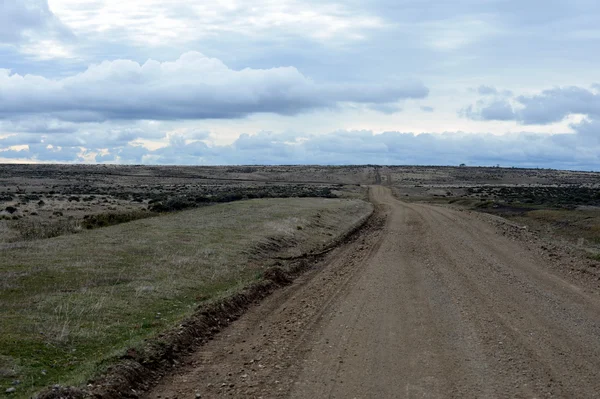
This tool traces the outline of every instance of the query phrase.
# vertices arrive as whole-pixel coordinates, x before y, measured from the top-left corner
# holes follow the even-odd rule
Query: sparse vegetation
[[[144,339],[175,325],[199,304],[232,292],[257,278],[272,262],[271,257],[290,256],[321,248],[370,212],[372,206],[359,200],[295,198],[250,200],[201,208],[53,238],[13,244],[3,244],[0,271],[0,389],[7,389],[16,378],[22,382],[13,397],[28,397],[39,388],[54,384],[81,384],[100,367],[105,367],[131,347],[140,346]]]
[[[543,232],[556,234],[585,251],[592,262],[600,251],[598,196],[600,173],[543,170],[461,167],[298,166],[162,167],[90,165],[0,165],[0,249],[0,386],[5,389],[16,378],[22,381],[15,396],[25,397],[45,384],[82,382],[99,367],[105,367],[125,350],[175,324],[199,304],[233,291],[248,282],[261,278],[271,256],[290,256],[335,239],[341,230],[365,210],[364,203],[340,200],[300,199],[296,197],[337,197],[363,199],[366,195],[365,185],[377,182],[392,186],[401,200],[425,200],[499,214]],[[253,198],[267,199],[228,203]]]
[[[53,236],[59,232],[70,233],[80,231],[75,228],[59,228],[63,225],[77,222],[62,222],[64,218],[78,220],[83,229],[102,227],[165,213],[215,204],[255,198],[319,197],[326,198],[335,198],[334,190],[341,188],[336,184],[318,184],[261,182],[265,168],[258,167],[202,168],[172,167],[110,167],[86,165],[71,166],[15,165],[0,165],[0,174],[7,177],[0,186],[0,219],[23,221],[18,227],[24,232],[23,239]],[[226,178],[222,181],[211,177],[216,170]],[[3,237],[15,238],[18,234],[0,236],[0,242],[7,242]],[[247,177],[259,174],[259,181],[249,181]],[[199,176],[199,170],[207,177]],[[287,174],[288,168],[282,168]],[[238,178],[229,179],[232,175]]]
[[[588,254],[588,258],[592,260],[594,260],[600,262],[600,253],[596,253],[594,254]]]
[[[269,198],[290,198],[294,197],[301,198],[313,197],[320,198],[335,198],[336,196],[332,191],[332,187],[324,187],[305,185],[281,185],[277,186],[255,187],[224,187],[209,194],[199,195],[176,196],[168,195],[154,195],[149,203],[150,205],[149,209],[154,212],[170,212],[183,210],[213,203],[223,203],[237,201],[246,199]]]
[[[148,211],[136,210],[137,211],[121,212],[110,212],[84,216],[81,226],[86,229],[92,229],[111,226],[132,221],[151,217],[156,215]]]
[[[554,187],[504,187],[482,186],[480,187],[470,187],[465,190],[466,195],[448,200],[448,203],[458,205],[504,217],[523,225],[549,239],[567,240],[573,246],[585,251],[600,252],[600,188],[580,186]],[[589,259],[598,260],[596,254],[588,255]]]
[[[484,199],[489,199],[499,204],[512,204],[535,205],[544,207],[567,208],[573,208],[579,205],[600,206],[600,188],[596,188],[579,186],[553,187],[495,187],[484,186],[480,187],[469,187],[467,190],[467,196],[478,197]]]
[[[11,222],[8,226],[18,233],[18,239],[28,241],[55,237],[66,234],[78,233],[82,227],[81,222],[70,219],[49,220],[31,219],[19,219]]]

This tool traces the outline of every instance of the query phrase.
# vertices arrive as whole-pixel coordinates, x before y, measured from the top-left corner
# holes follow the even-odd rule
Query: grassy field
[[[17,390],[12,397],[27,397],[42,387],[53,384],[80,384],[130,347],[140,346],[144,339],[176,324],[192,312],[198,304],[226,295],[257,279],[276,256],[291,256],[322,248],[370,213],[371,205],[360,200],[295,198],[249,200],[196,209],[48,239],[0,244],[0,386],[3,391],[13,385]]]

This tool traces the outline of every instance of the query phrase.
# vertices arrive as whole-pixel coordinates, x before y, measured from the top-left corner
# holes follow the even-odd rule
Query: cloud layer
[[[573,86],[569,87],[561,87],[545,90],[537,94],[529,95],[521,95],[511,99],[504,96],[497,96],[498,92],[494,88],[480,87],[479,93],[485,95],[495,95],[490,99],[479,100],[475,105],[469,106],[462,110],[463,115],[472,119],[488,121],[502,121],[513,120],[526,125],[539,124],[544,125],[561,121],[572,115],[584,115],[593,120],[600,119],[600,94],[595,86],[591,89]]]
[[[167,42],[189,42],[203,38],[226,34],[242,34],[255,37],[268,33],[307,37],[318,41],[331,39],[342,40],[354,40],[362,38],[362,30],[376,29],[384,24],[380,17],[356,12],[356,4],[333,3],[314,1],[282,0],[275,1],[265,0],[257,0],[250,2],[239,0],[208,2],[200,2],[192,0],[179,0],[175,2],[166,2],[158,0],[129,0],[125,3],[118,0],[105,0],[96,6],[82,5],[80,0],[53,0],[52,4],[74,30],[82,34],[97,35],[99,31],[111,38],[126,38],[142,45],[158,46]]]
[[[386,104],[409,98],[422,98],[428,95],[428,90],[421,82],[405,82],[386,84],[334,83],[318,83],[304,76],[294,67],[234,70],[229,68],[218,59],[207,57],[197,52],[188,52],[173,62],[161,62],[150,60],[142,64],[127,60],[108,61],[90,67],[84,72],[65,78],[53,80],[39,76],[11,74],[9,70],[0,70],[0,85],[2,92],[0,99],[0,118],[13,118],[20,115],[44,115],[67,121],[101,121],[109,119],[150,119],[154,120],[239,118],[254,113],[273,113],[291,115],[317,108],[334,108],[345,102],[372,104]]]
[[[368,163],[496,164],[530,166],[598,167],[598,137],[600,130],[600,89],[597,75],[600,4],[597,0],[414,1],[366,0],[230,0],[218,2],[139,0],[0,0],[0,107],[0,159],[33,161],[167,163]]]
[[[97,162],[183,164],[425,164],[443,165],[466,164],[597,170],[600,164],[600,124],[596,90],[573,87],[544,90],[536,94],[516,96],[509,92],[488,87],[475,90],[484,97],[475,107],[463,111],[466,116],[488,120],[515,120],[521,123],[546,123],[564,118],[575,113],[587,116],[581,122],[570,124],[572,133],[548,134],[522,132],[497,136],[485,132],[472,133],[417,134],[392,131],[376,134],[369,130],[341,130],[322,135],[305,132],[242,134],[231,144],[217,144],[210,132],[191,128],[173,129],[159,122],[130,120],[115,123],[114,116],[130,114],[110,114],[113,120],[102,122],[85,122],[64,117],[64,111],[52,110],[53,119],[44,114],[1,122],[0,129],[12,133],[0,140],[0,158],[58,162]],[[71,79],[100,87],[104,81],[119,82],[126,88],[113,97],[116,101],[130,89],[126,87],[131,81],[137,89],[159,80],[162,73],[171,73],[176,76],[185,71],[193,74],[198,66],[211,65],[216,71],[214,76],[210,74],[211,68],[203,67],[203,85],[211,84],[237,88],[239,92],[254,93],[257,88],[284,86],[285,90],[266,90],[276,96],[263,103],[276,108],[240,108],[247,112],[297,112],[319,106],[334,106],[342,97],[344,101],[364,103],[385,113],[387,105],[399,95],[415,95],[418,91],[398,92],[390,89],[368,86],[317,85],[290,67],[274,71],[232,71],[218,61],[195,53],[186,55],[174,63],[147,63],[143,65],[125,62],[130,68],[110,68],[120,63],[101,65]],[[76,108],[77,112],[94,112],[106,117],[108,111],[93,102],[94,107]],[[223,104],[225,97],[214,97],[217,109],[227,109]],[[195,112],[192,103],[183,100],[181,109]],[[235,102],[236,107],[254,107],[257,102]],[[232,96],[232,98],[270,98],[265,96]],[[160,114],[166,119],[188,114]],[[164,103],[171,104],[175,97],[161,97]],[[149,142],[161,143],[157,148],[143,144]],[[229,81],[222,80],[224,72],[232,75]],[[286,99],[287,104],[278,104],[274,99]],[[423,106],[424,112],[429,113],[436,110]],[[318,101],[308,102],[318,92]],[[118,106],[126,109],[125,103],[119,101]],[[158,113],[161,104],[153,103]],[[144,112],[149,112],[155,108],[146,107]],[[129,119],[139,119],[139,113]],[[161,119],[154,115],[147,119]],[[239,88],[242,81],[247,86]],[[135,99],[137,105],[142,96]],[[390,105],[389,112],[396,109]]]
[[[72,35],[70,31],[54,14],[50,9],[46,0],[3,0],[0,3],[0,43],[18,44],[23,42],[42,37],[48,38],[52,36],[62,38],[70,38]]]
[[[597,134],[588,135],[588,130],[596,131],[597,127],[584,122],[575,134],[568,133],[555,135],[524,133],[501,136],[486,134],[447,133],[443,134],[419,134],[396,132],[374,133],[370,131],[339,131],[324,135],[316,135],[297,133],[277,133],[264,132],[254,135],[243,134],[231,145],[215,145],[208,142],[204,133],[193,137],[181,135],[169,135],[169,145],[155,150],[150,150],[130,141],[140,133],[135,130],[113,132],[110,141],[112,147],[102,151],[91,152],[75,141],[68,139],[68,135],[29,135],[30,141],[25,149],[0,152],[0,158],[31,158],[41,161],[74,162],[86,161],[143,164],[261,164],[405,164],[456,165],[462,163],[473,165],[493,165],[529,167],[551,167],[564,169],[597,170],[600,163],[600,140]],[[8,138],[0,141],[0,147],[26,143]]]

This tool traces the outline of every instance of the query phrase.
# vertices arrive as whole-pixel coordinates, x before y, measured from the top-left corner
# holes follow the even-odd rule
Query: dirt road
[[[541,397],[584,398],[600,397],[600,296],[557,275],[519,242],[499,235],[491,225],[470,214],[432,206],[403,203],[393,198],[388,189],[377,186],[372,189],[372,197],[386,216],[384,229],[372,229],[356,242],[334,251],[326,261],[293,285],[277,293],[250,311],[186,361],[145,396],[151,398],[224,397],[358,398]]]

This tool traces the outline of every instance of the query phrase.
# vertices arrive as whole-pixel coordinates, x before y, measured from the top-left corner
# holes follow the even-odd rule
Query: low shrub
[[[156,202],[152,204],[149,209],[152,212],[162,213],[167,212],[172,212],[192,208],[197,206],[195,201],[191,201],[186,198],[180,198],[176,197],[163,202]]]
[[[193,208],[212,203],[225,203],[248,199],[271,198],[305,198],[309,197],[326,198],[334,198],[338,197],[332,191],[332,187],[324,187],[304,185],[283,185],[278,186],[231,188],[227,188],[220,190],[215,190],[209,194],[171,197],[167,199],[162,196],[156,195],[149,201],[150,211],[161,213],[178,211]]]
[[[13,220],[10,227],[16,231],[22,240],[35,240],[56,237],[62,235],[75,233],[81,230],[81,223],[77,221],[72,220],[43,221],[32,219],[20,219],[18,220]]]
[[[101,214],[89,215],[84,216],[82,223],[82,227],[86,229],[92,229],[110,226],[150,217],[154,216],[151,212],[139,210],[141,211],[120,212],[102,213]]]

